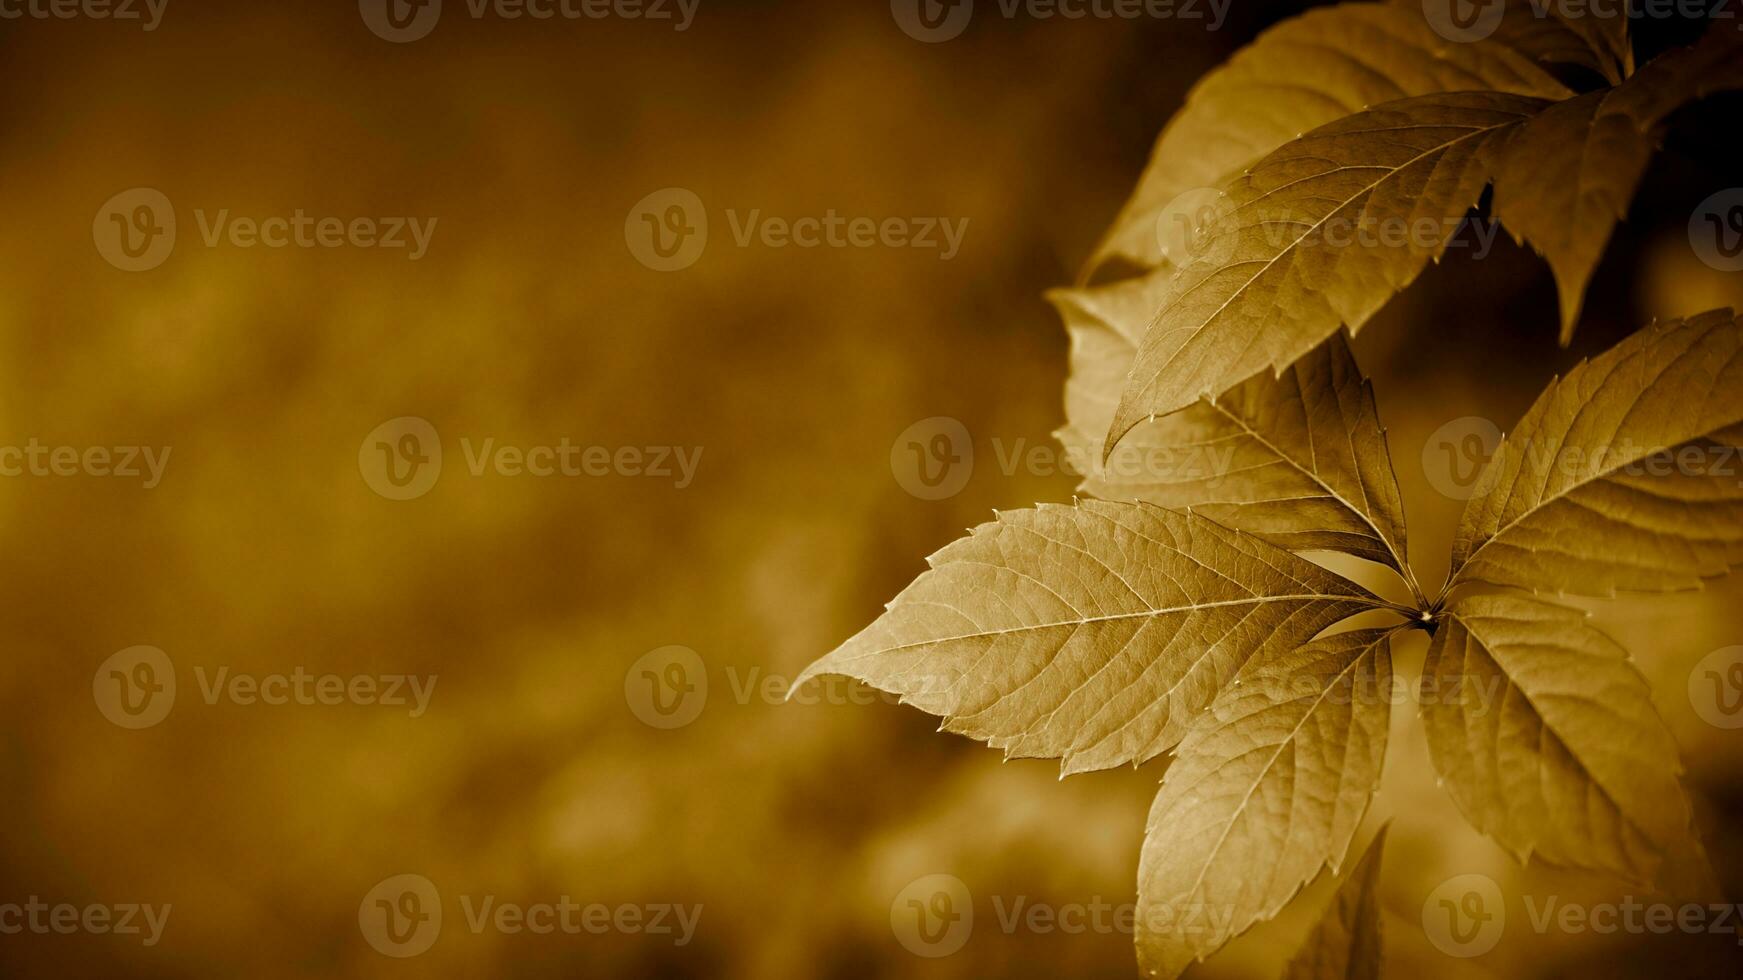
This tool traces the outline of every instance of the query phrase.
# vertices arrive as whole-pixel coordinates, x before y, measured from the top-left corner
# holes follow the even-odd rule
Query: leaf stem
[[[1375,608],[1381,608],[1396,612],[1403,616],[1413,624],[1418,624],[1424,621],[1424,616],[1428,614],[1421,608],[1396,603],[1382,599]]]
[[[1412,593],[1417,604],[1417,608],[1412,611],[1413,615],[1427,611],[1430,607],[1430,603],[1425,593],[1421,587],[1412,567],[1401,555],[1399,564],[1405,581]]]

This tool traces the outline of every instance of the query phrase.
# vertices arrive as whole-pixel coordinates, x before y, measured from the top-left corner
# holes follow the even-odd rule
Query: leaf
[[[1601,597],[1620,591],[1686,590],[1743,562],[1743,474],[1735,447],[1743,446],[1743,323],[1727,309],[1649,326],[1550,385],[1498,448],[1476,485],[1454,538],[1450,586],[1471,582]]]
[[[1183,740],[1152,807],[1139,870],[1139,964],[1151,975],[1173,977],[1257,922],[1271,918],[1325,865],[1338,868],[1378,786],[1388,732],[1391,673],[1388,629],[1367,629],[1328,636],[1301,648],[1270,651],[1252,659]]]
[[[1237,670],[1258,653],[1295,648],[1335,621],[1385,604],[1359,586],[1267,543],[1197,516],[1148,505],[1087,501],[1002,513],[928,559],[931,567],[895,598],[877,621],[805,670],[794,686],[821,672],[852,676],[945,719],[944,729],[986,741],[1011,757],[1061,757],[1064,774],[1145,761],[1173,746]]]
[[[1228,186],[1228,215],[1217,224],[1212,248],[1180,272],[1143,339],[1106,441],[1107,451],[1143,419],[1175,412],[1206,396],[1217,396],[1264,369],[1279,372],[1346,324],[1354,331],[1443,251],[1465,213],[1478,203],[1489,176],[1485,148],[1493,138],[1545,108],[1542,100],[1498,93],[1468,92],[1425,96],[1393,102],[1327,125],[1278,149]]]
[[[1549,261],[1557,282],[1562,315],[1561,340],[1565,345],[1573,335],[1586,287],[1616,224],[1625,213],[1660,139],[1662,122],[1672,111],[1709,93],[1743,87],[1743,40],[1731,25],[1715,25],[1698,45],[1661,55],[1617,88],[1590,93],[1553,106],[1520,127],[1497,150],[1492,211],[1515,236],[1531,243]]]
[[[1664,854],[1689,847],[1690,811],[1679,782],[1680,767],[1674,742],[1652,706],[1648,686],[1617,644],[1586,623],[1585,613],[1515,593],[1471,596],[1455,601],[1440,621],[1424,666],[1420,695],[1431,758],[1452,797],[1471,823],[1524,862],[1534,853],[1550,864],[1608,872],[1640,882],[1649,881]]]
[[[1378,104],[1412,96],[1451,91],[1493,90],[1550,99],[1566,98],[1571,92],[1521,54],[1499,44],[1451,44],[1430,30],[1420,10],[1369,3],[1348,3],[1307,12],[1276,25],[1197,83],[1161,135],[1137,188],[1090,259],[1089,272],[1114,257],[1124,257],[1146,268],[1181,259],[1168,256],[1158,234],[1158,222],[1168,220],[1167,206],[1182,194],[1198,188],[1217,187],[1241,169],[1304,132]]]
[[[1380,909],[1377,893],[1381,860],[1388,828],[1382,825],[1359,862],[1341,886],[1319,922],[1302,947],[1286,966],[1282,976],[1283,980],[1379,980],[1382,955]]]
[[[1071,373],[1066,386],[1067,426],[1056,434],[1086,475],[1079,489],[1104,500],[1138,499],[1177,509],[1191,507],[1221,524],[1251,533],[1286,549],[1338,551],[1385,564],[1408,574],[1404,511],[1371,387],[1360,372],[1341,332],[1275,378],[1263,372],[1214,402],[1202,401],[1173,415],[1140,424],[1104,463],[1100,450],[1117,406],[1111,395],[1128,372],[1163,281],[1153,275],[1089,289],[1059,290],[1051,294],[1071,335]]]
[[[1598,73],[1613,85],[1635,71],[1627,16],[1601,16],[1593,5],[1582,7],[1577,17],[1563,3],[1552,0],[1514,0],[1506,4],[1506,11],[1493,37],[1543,63],[1576,65]]]

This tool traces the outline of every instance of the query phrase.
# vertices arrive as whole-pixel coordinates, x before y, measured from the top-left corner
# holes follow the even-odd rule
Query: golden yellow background
[[[1222,32],[1185,22],[1009,21],[984,13],[959,40],[923,46],[897,30],[886,3],[704,2],[688,32],[639,21],[472,21],[453,8],[427,40],[392,46],[366,30],[354,4],[172,4],[156,32],[95,22],[11,21],[0,28],[7,233],[0,237],[0,443],[173,446],[163,485],[84,477],[0,479],[5,632],[0,667],[1,900],[174,903],[159,945],[113,936],[0,936],[0,973],[81,976],[1133,977],[1129,935],[1002,932],[991,902],[1130,902],[1145,813],[1163,765],[1058,780],[1052,762],[1011,762],[904,707],[739,702],[734,681],[794,673],[873,618],[933,552],[991,511],[1071,497],[1070,477],[1000,473],[993,444],[1044,443],[1060,420],[1066,337],[1039,293],[1070,281],[1192,80],[1295,6],[1238,3]],[[1597,280],[1574,352],[1557,349],[1552,283],[1539,259],[1505,240],[1481,263],[1455,255],[1391,305],[1357,342],[1390,429],[1420,577],[1438,583],[1459,505],[1432,490],[1421,465],[1423,441],[1447,420],[1481,414],[1507,428],[1549,376],[1649,319],[1743,301],[1739,280],[1696,262],[1683,231],[1693,203],[1736,180],[1735,102],[1709,104],[1657,165]],[[1486,872],[1510,890],[1612,901],[1619,885],[1515,867],[1438,793],[1410,707],[1400,707],[1377,816],[1395,817],[1384,877],[1388,959],[1401,976],[1517,976],[1726,974],[1727,938],[1539,936],[1517,926],[1489,958],[1456,962],[1429,947],[1419,927],[1421,896],[1449,875]],[[1702,595],[1600,604],[1601,622],[1634,650],[1682,747],[1700,819],[1723,877],[1743,877],[1743,733],[1703,725],[1685,695],[1689,666],[1714,648],[1743,642],[1737,577]],[[472,935],[453,900],[459,893],[516,901],[701,902],[700,932],[683,948],[653,936]],[[697,480],[470,477],[459,438],[512,443],[703,446]],[[724,212],[968,217],[963,251],[737,247]],[[430,252],[204,247],[193,214],[438,217]],[[438,674],[426,716],[384,707],[205,704],[194,671]],[[448,923],[432,951],[402,962],[376,954],[358,933],[358,901],[384,876],[423,873],[443,889]],[[177,206],[181,236],[169,262],[145,274],[116,271],[93,248],[91,216],[113,193],[157,187]],[[890,900],[910,879],[954,873],[975,893],[976,932],[961,953],[935,960],[912,957],[891,936]],[[93,707],[91,674],[110,653],[141,643],[166,650],[181,677],[177,707],[158,727],[127,732]],[[625,247],[624,216],[647,193],[677,185],[707,202],[713,233],[701,262],[677,274],[649,271]],[[419,500],[385,501],[359,477],[358,444],[384,419],[427,417],[446,442],[443,478]],[[643,725],[625,704],[625,672],[644,652],[673,643],[695,649],[709,667],[710,699],[697,722],[670,732]],[[945,501],[916,500],[891,476],[891,441],[928,416],[960,418],[976,439],[977,466],[965,491]],[[1284,916],[1234,943],[1202,976],[1272,977],[1331,893],[1321,880]],[[1399,650],[1402,676],[1421,666],[1418,639]]]

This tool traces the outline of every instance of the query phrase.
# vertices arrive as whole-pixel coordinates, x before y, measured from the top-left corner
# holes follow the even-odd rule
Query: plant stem
[[[1401,559],[1400,563],[1404,579],[1415,599],[1418,607],[1416,612],[1422,612],[1430,609],[1430,604],[1416,577],[1413,569],[1407,560]]]

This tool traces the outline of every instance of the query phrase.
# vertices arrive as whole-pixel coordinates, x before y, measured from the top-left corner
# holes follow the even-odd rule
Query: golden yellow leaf
[[[1388,736],[1391,671],[1388,629],[1367,629],[1328,636],[1300,648],[1270,650],[1249,661],[1182,741],[1151,810],[1139,871],[1138,949],[1141,966],[1152,975],[1172,978],[1257,922],[1272,918],[1324,866],[1338,868],[1378,786]]]
[[[1451,586],[1476,581],[1531,590],[1602,596],[1619,590],[1660,591],[1693,588],[1743,562],[1743,467],[1736,448],[1743,445],[1743,321],[1724,309],[1649,326],[1550,385],[1503,442],[1479,480],[1454,538]]]
[[[1153,275],[1099,287],[1055,291],[1051,295],[1071,335],[1071,373],[1066,385],[1067,426],[1056,433],[1072,459],[1083,463],[1082,491],[1107,500],[1138,499],[1177,509],[1189,507],[1226,526],[1249,532],[1290,550],[1334,550],[1389,565],[1409,576],[1404,511],[1372,391],[1356,364],[1343,335],[1339,332],[1277,377],[1263,372],[1213,402],[1204,400],[1178,413],[1138,425],[1105,462],[1100,451],[1115,411],[1114,395],[1133,362],[1139,341],[1165,283]]]
[[[1689,847],[1690,811],[1678,779],[1681,769],[1674,742],[1654,709],[1647,685],[1618,645],[1586,622],[1586,613],[1515,593],[1468,596],[1455,600],[1442,617],[1424,665],[1420,697],[1431,757],[1448,791],[1468,819],[1522,861],[1534,854],[1550,864],[1609,872],[1640,882],[1648,882],[1665,854]]]
[[[1181,257],[1168,255],[1157,224],[1171,220],[1167,206],[1181,195],[1198,188],[1217,187],[1239,170],[1304,132],[1380,103],[1439,92],[1489,90],[1554,99],[1572,94],[1551,76],[1508,46],[1486,43],[1451,43],[1431,31],[1417,2],[1414,7],[1352,2],[1308,12],[1272,27],[1193,87],[1181,108],[1164,129],[1136,189],[1091,258],[1090,271],[1117,256],[1147,269]]]
[[[1382,947],[1378,888],[1380,868],[1388,827],[1382,826],[1361,859],[1340,887],[1321,919],[1302,947],[1285,967],[1282,980],[1378,980],[1381,974]]]
[[[1259,539],[1225,528],[1203,517],[1143,504],[1085,501],[1002,513],[928,559],[931,567],[892,601],[882,617],[802,673],[794,687],[823,672],[854,677],[946,719],[942,728],[986,741],[1012,757],[1060,757],[1065,774],[1145,761],[1172,747],[1240,667],[1261,652],[1295,648],[1340,619],[1386,604],[1359,586]]]
[[[1145,418],[1170,414],[1206,396],[1217,396],[1262,370],[1281,371],[1346,324],[1354,331],[1443,251],[1488,182],[1487,144],[1549,104],[1538,99],[1489,91],[1422,96],[1390,103],[1329,124],[1278,149],[1228,186],[1227,215],[1216,223],[1211,248],[1179,273],[1142,342],[1106,441],[1107,451]]]

